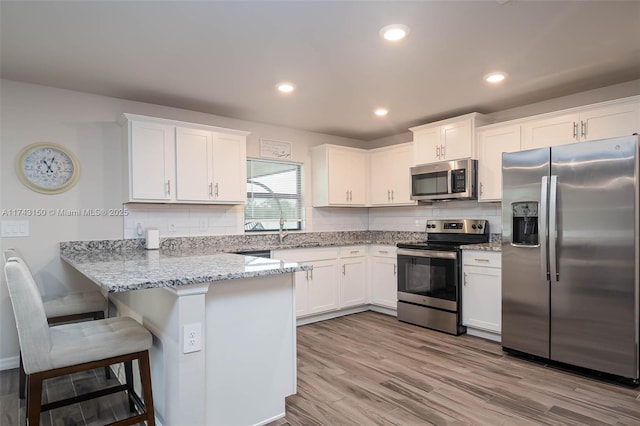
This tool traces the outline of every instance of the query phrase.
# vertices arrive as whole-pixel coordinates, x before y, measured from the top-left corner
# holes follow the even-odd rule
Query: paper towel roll
[[[148,228],[146,234],[146,246],[145,244],[146,249],[150,250],[159,249],[159,230],[156,228]]]

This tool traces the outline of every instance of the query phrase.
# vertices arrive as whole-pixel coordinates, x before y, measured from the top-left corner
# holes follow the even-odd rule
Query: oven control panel
[[[426,232],[433,233],[446,233],[469,234],[485,234],[489,232],[488,228],[489,226],[487,220],[454,219],[456,220],[428,220],[426,226]]]

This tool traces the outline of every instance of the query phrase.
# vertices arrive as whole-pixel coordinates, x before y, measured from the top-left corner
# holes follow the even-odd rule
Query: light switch
[[[6,220],[1,222],[1,237],[25,237],[29,236],[29,225],[28,220]]]

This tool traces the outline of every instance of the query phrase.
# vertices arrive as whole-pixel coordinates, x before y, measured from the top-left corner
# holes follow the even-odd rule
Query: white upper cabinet
[[[358,149],[332,145],[321,145],[311,149],[312,171],[313,201],[313,207],[338,206],[365,206],[367,202],[367,155],[366,151]]]
[[[478,141],[478,201],[482,202],[487,201],[500,201],[502,198],[502,154],[506,152],[515,152],[520,150],[521,144],[521,125],[509,125],[503,126],[493,125],[486,129],[480,128],[477,135]]]
[[[475,145],[475,127],[491,123],[490,118],[478,113],[471,113],[462,116],[410,128],[414,135],[413,144],[414,156],[413,165],[424,164],[468,158],[476,158]]]
[[[126,202],[201,203],[243,204],[246,199],[246,136],[250,133],[241,131],[129,114],[125,114],[122,120],[125,136]]]
[[[640,105],[637,101],[621,101],[611,102],[606,105],[574,109],[569,112],[560,112],[533,119],[523,123],[522,149],[531,149],[606,138],[629,135],[636,133],[640,130]]]
[[[130,122],[128,126],[124,126],[125,140],[132,141],[126,147],[125,155],[130,159],[131,164],[136,164],[135,168],[126,165],[125,169],[128,173],[129,180],[125,180],[125,192],[128,196],[129,201],[142,202],[146,201],[155,202],[166,202],[171,200],[175,191],[174,161],[175,139],[175,128],[164,124],[141,122]]]
[[[370,203],[373,206],[414,205],[417,203],[410,198],[411,187],[410,168],[412,164],[413,154],[413,147],[412,143],[407,143],[383,148],[375,149],[370,151],[370,188],[371,192]]]
[[[183,128],[178,127],[176,131],[176,201],[210,201],[212,193],[210,183],[212,178],[211,163],[211,132],[197,129]]]

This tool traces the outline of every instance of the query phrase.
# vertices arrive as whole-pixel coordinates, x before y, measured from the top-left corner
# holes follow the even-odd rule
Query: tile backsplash
[[[499,203],[482,204],[472,201],[457,201],[423,206],[363,208],[321,208],[305,207],[304,232],[359,231],[402,231],[419,232],[424,231],[427,219],[485,219],[489,221],[491,233],[501,233],[501,208]],[[242,205],[194,205],[126,204],[129,213],[124,219],[124,238],[138,238],[144,235],[147,228],[158,228],[162,237],[185,237],[242,234],[244,230],[244,213]]]

